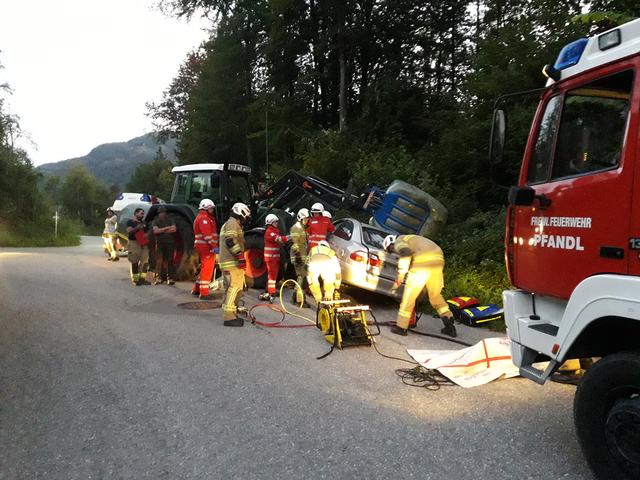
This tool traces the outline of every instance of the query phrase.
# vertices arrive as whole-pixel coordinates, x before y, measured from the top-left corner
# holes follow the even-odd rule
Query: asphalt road
[[[132,287],[127,277],[128,262],[108,263],[100,250],[100,238],[86,237],[79,248],[0,250],[0,479],[180,479],[184,478],[293,479],[339,478],[422,479],[591,479],[578,448],[572,420],[573,387],[550,384],[541,387],[520,378],[499,381],[472,389],[445,387],[436,392],[404,386],[394,372],[402,363],[380,357],[370,347],[337,351],[322,361],[315,358],[329,349],[317,329],[223,328],[219,310],[182,310],[176,305],[193,300],[186,291],[189,285]],[[452,349],[450,343],[413,335],[405,339],[385,333],[379,342],[382,352],[404,356],[406,347]],[[373,306],[383,319],[392,317],[391,305],[374,297]],[[475,329],[459,327],[462,340],[475,341],[482,335]],[[438,332],[438,322],[424,318],[419,325],[426,331]],[[255,303],[256,293],[249,294],[248,305]]]

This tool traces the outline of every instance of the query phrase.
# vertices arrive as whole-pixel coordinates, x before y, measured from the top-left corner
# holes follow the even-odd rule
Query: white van
[[[111,208],[118,215],[128,204],[135,203],[149,203],[147,204],[166,203],[161,199],[160,199],[154,195],[145,194],[141,193],[137,193],[123,192],[118,195],[115,200]]]

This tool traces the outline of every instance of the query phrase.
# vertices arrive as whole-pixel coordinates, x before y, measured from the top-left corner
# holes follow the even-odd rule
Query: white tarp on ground
[[[510,349],[510,340],[506,337],[484,339],[480,342],[472,346],[458,350],[407,350],[412,357],[425,368],[437,370],[457,384],[465,388],[469,388],[485,384],[502,377],[507,378],[519,376],[519,369],[513,364]]]

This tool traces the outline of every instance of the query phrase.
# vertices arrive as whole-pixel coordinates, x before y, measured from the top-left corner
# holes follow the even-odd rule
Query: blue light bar
[[[562,70],[570,67],[576,65],[579,61],[585,49],[589,39],[582,38],[567,45],[562,49],[554,65],[555,70]]]

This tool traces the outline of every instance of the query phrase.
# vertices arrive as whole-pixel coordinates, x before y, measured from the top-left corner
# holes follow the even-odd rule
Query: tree
[[[104,215],[104,209],[111,204],[109,191],[104,185],[100,184],[90,172],[82,165],[76,165],[70,169],[62,185],[60,193],[61,201],[66,213],[73,218],[80,220],[88,227],[94,227],[99,225]]]
[[[167,160],[161,148],[158,149],[152,162],[138,166],[126,186],[127,191],[146,193],[155,195],[165,200],[169,200],[173,186],[173,176],[170,172],[174,164]]]

